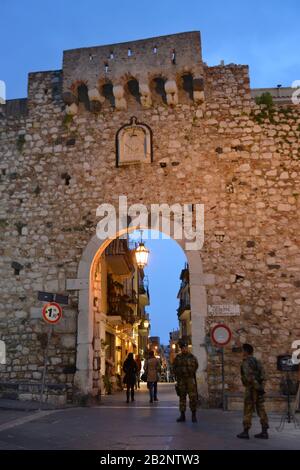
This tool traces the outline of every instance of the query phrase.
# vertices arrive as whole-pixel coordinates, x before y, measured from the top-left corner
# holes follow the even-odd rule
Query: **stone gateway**
[[[117,204],[119,195],[127,195],[129,204],[205,204],[205,239],[202,251],[186,251],[190,273],[193,353],[199,361],[199,389],[212,405],[218,402],[221,389],[220,357],[209,341],[211,325],[225,320],[233,333],[232,346],[245,342],[253,344],[258,357],[264,362],[268,378],[267,392],[278,393],[281,376],[276,367],[277,355],[291,352],[292,342],[300,338],[300,251],[299,247],[300,171],[300,108],[287,100],[281,102],[274,90],[269,90],[274,102],[253,99],[259,92],[250,89],[248,66],[236,64],[208,66],[202,61],[199,32],[188,32],[126,43],[64,51],[62,70],[29,73],[28,98],[0,103],[0,186],[1,190],[0,233],[1,270],[0,339],[6,352],[5,364],[0,364],[0,393],[4,396],[37,397],[41,383],[47,327],[41,317],[42,302],[37,297],[40,290],[69,296],[69,304],[63,307],[63,318],[55,327],[49,354],[49,400],[62,402],[99,394],[97,375],[102,373],[95,365],[96,339],[94,333],[105,319],[95,300],[97,284],[96,264],[109,241],[96,238],[95,231],[97,223],[96,208],[102,203]],[[231,393],[241,391],[243,386],[238,379],[240,358],[229,346],[225,351],[226,390]],[[234,306],[238,314],[228,315],[228,306]],[[217,307],[210,316],[208,305]]]

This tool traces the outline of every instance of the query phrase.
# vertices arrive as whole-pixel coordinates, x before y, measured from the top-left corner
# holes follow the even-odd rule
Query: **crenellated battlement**
[[[163,95],[164,101],[170,105],[176,105],[178,101],[178,91],[181,86],[191,90],[192,98],[196,101],[203,101],[203,66],[201,48],[200,32],[183,33],[123,43],[65,51],[63,58],[63,98],[67,105],[67,113],[76,114],[78,102],[84,94],[88,97],[92,110],[98,111],[106,99],[112,101],[117,109],[127,109],[127,104],[126,94],[132,95],[145,108],[150,107],[155,99],[155,94]]]
[[[79,114],[85,110],[97,113],[109,109],[134,112],[164,104],[173,107],[179,104],[194,104],[204,112],[207,101],[216,100],[221,104],[222,99],[228,106],[234,106],[238,101],[243,100],[244,106],[251,99],[248,66],[232,64],[209,67],[202,61],[200,32],[194,31],[122,43],[64,51],[62,70],[36,72],[29,73],[28,82],[28,98],[25,105],[22,101],[22,109],[17,102],[0,105],[0,118],[3,120],[23,115],[28,111],[29,115],[45,112],[45,107],[55,104],[70,117]]]

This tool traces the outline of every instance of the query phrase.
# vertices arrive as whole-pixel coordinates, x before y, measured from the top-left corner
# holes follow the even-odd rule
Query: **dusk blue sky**
[[[128,2],[121,0],[80,0],[0,0],[0,80],[5,80],[8,99],[27,96],[27,73],[33,71],[61,69],[62,65],[62,50],[114,43],[193,30],[201,30],[203,59],[209,65],[217,65],[222,61],[250,65],[251,87],[266,87],[279,85],[290,86],[294,80],[300,80],[300,63],[299,59],[300,29],[299,25],[300,9],[300,0],[247,0],[216,0],[209,2],[201,0],[132,0]],[[147,242],[151,252],[148,274],[150,279],[152,328],[151,334],[160,335],[166,343],[169,330],[176,327],[177,292],[179,285],[179,275],[185,261],[184,253],[173,240],[153,241]]]

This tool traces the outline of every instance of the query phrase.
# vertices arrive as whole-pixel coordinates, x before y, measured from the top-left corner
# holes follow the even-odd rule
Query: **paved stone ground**
[[[270,440],[260,441],[252,437],[249,441],[241,441],[234,436],[241,430],[241,412],[224,412],[220,410],[200,410],[198,414],[198,424],[193,424],[190,420],[190,412],[186,413],[189,420],[185,423],[175,423],[178,413],[177,398],[174,392],[174,385],[166,384],[159,384],[159,402],[153,405],[149,403],[146,389],[144,383],[141,390],[136,393],[136,401],[132,404],[125,404],[125,394],[103,397],[101,405],[88,408],[73,408],[58,410],[47,410],[27,412],[12,410],[0,410],[0,449],[84,449],[115,450],[119,449],[166,450],[239,449],[263,449],[267,450],[284,449],[300,449],[300,429],[296,430],[293,424],[286,424],[282,432],[276,431],[281,415],[271,415]],[[258,420],[254,417],[254,425],[251,433],[252,435],[260,429]]]

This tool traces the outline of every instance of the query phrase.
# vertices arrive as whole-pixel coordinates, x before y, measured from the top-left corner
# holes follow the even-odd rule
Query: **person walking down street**
[[[138,370],[137,369],[136,384],[136,389],[139,389],[140,387],[140,382],[141,370],[142,364],[141,360],[140,355],[137,355],[135,360],[137,364]]]
[[[252,345],[246,343],[242,346],[243,352],[243,360],[241,366],[241,379],[245,388],[244,401],[244,416],[243,421],[244,431],[236,436],[241,439],[249,439],[249,429],[251,428],[253,412],[256,408],[257,414],[260,418],[262,429],[261,433],[255,435],[256,438],[263,439],[268,439],[268,417],[265,410],[264,399],[265,390],[264,392],[265,374],[264,369],[260,361],[257,360],[253,355],[254,350]]]
[[[179,397],[179,405],[180,415],[176,422],[185,422],[186,400],[187,394],[189,397],[189,404],[192,414],[192,421],[193,423],[197,422],[196,411],[198,398],[196,376],[196,372],[198,368],[198,362],[196,357],[191,353],[189,351],[187,343],[183,341],[179,342],[179,344],[181,351],[175,358],[173,365],[173,371],[177,382],[176,389],[177,394]]]
[[[127,403],[129,403],[129,399],[131,394],[131,402],[135,401],[134,400],[134,390],[136,382],[136,378],[138,367],[136,361],[134,360],[133,353],[129,353],[127,358],[124,362],[123,366],[123,370],[125,374],[123,381],[126,385],[126,389]]]
[[[147,386],[149,390],[150,399],[150,403],[156,402],[158,401],[157,394],[157,384],[161,367],[159,359],[155,358],[154,353],[154,351],[150,351],[149,354],[148,358],[145,364],[145,371],[147,378]]]

